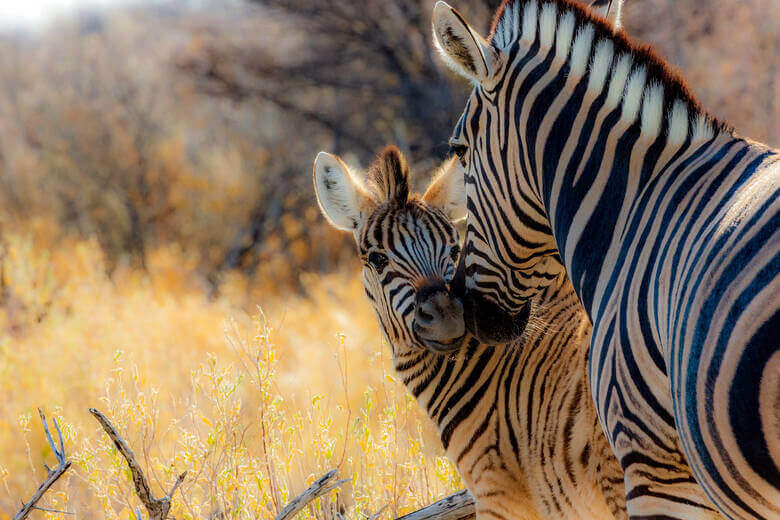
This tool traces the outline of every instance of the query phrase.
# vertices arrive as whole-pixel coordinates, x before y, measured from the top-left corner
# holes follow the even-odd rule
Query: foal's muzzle
[[[416,306],[413,327],[415,333],[419,340],[431,350],[439,352],[448,352],[460,348],[466,332],[463,306],[460,300],[451,293],[445,284],[442,282],[423,286],[416,292]]]

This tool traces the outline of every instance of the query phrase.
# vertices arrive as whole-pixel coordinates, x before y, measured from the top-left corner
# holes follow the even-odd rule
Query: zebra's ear
[[[438,1],[434,7],[432,20],[435,45],[449,66],[466,77],[481,83],[492,76],[496,70],[499,57],[498,51],[472,28],[459,13],[444,1]]]
[[[616,31],[620,28],[622,23],[621,19],[624,0],[596,0],[591,3],[591,9],[604,18],[612,25],[614,30]]]
[[[467,214],[466,203],[465,174],[458,166],[457,157],[453,156],[442,164],[421,199],[428,204],[441,210],[448,218],[454,222],[465,218]]]
[[[313,176],[316,195],[321,211],[331,224],[338,229],[348,231],[355,231],[361,223],[366,211],[373,204],[373,199],[360,181],[354,177],[342,160],[337,156],[324,152],[320,152],[315,159]]]

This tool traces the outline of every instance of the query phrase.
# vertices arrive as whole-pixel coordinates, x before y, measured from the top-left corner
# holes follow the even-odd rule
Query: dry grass
[[[123,460],[86,410],[93,405],[111,417],[148,470],[156,492],[167,489],[181,470],[189,473],[171,511],[174,518],[272,518],[289,497],[333,466],[353,481],[338,502],[334,495],[300,517],[325,516],[325,510],[343,502],[350,516],[384,510],[383,519],[415,509],[460,486],[456,472],[441,455],[437,438],[426,418],[393,377],[388,348],[383,344],[355,273],[305,279],[310,295],[284,301],[263,299],[263,286],[247,286],[241,279],[227,280],[222,296],[210,300],[196,282],[187,258],[175,249],[158,249],[150,257],[148,275],[121,266],[110,279],[105,273],[100,247],[94,242],[66,241],[55,251],[45,251],[34,235],[5,235],[2,248],[3,303],[0,318],[0,510],[11,514],[43,478],[42,461],[52,457],[34,411],[39,405],[60,421],[73,468],[44,499],[45,506],[72,511],[80,518],[130,518],[139,505]],[[265,307],[252,318],[244,310],[253,301]],[[34,513],[48,519],[59,515]]]

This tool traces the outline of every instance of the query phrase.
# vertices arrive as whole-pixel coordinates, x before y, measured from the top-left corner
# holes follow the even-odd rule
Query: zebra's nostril
[[[424,290],[417,293],[417,304],[414,314],[414,325],[415,331],[423,340],[442,341],[448,341],[463,336],[465,325],[463,317],[463,307],[459,300],[437,287],[433,290]]]

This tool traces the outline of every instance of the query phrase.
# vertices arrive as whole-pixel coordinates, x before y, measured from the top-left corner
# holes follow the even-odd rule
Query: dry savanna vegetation
[[[338,466],[340,475],[352,479],[348,508],[374,514],[387,505],[388,517],[424,505],[459,485],[457,475],[437,451],[435,439],[423,417],[390,372],[387,354],[355,278],[334,274],[317,279],[307,295],[267,301],[265,309],[246,313],[238,304],[245,289],[240,283],[225,282],[223,294],[215,298],[185,281],[187,259],[175,251],[157,251],[149,257],[147,274],[128,268],[117,269],[109,276],[97,241],[77,241],[54,250],[37,249],[33,239],[7,235],[3,251],[6,310],[3,323],[0,422],[0,509],[11,514],[45,476],[40,462],[53,460],[36,412],[39,405],[58,419],[72,468],[46,497],[45,507],[71,511],[82,517],[131,518],[139,505],[123,459],[86,410],[93,405],[111,418],[138,456],[158,491],[167,490],[181,471],[188,471],[171,511],[175,518],[273,518],[286,501],[327,470]]]
[[[274,518],[290,499],[333,467],[347,481],[299,512],[298,518],[392,518],[419,508],[462,487],[457,474],[443,456],[437,434],[394,376],[389,356],[364,296],[350,238],[331,231],[318,213],[311,184],[311,161],[321,148],[363,165],[387,142],[397,142],[420,173],[432,169],[447,151],[446,138],[463,105],[467,88],[436,61],[430,42],[431,0],[307,1],[259,0],[255,2],[176,2],[73,13],[37,30],[0,33],[0,519],[11,518],[47,475],[42,463],[57,464],[36,409],[57,420],[71,467],[37,505],[84,518],[135,518],[141,508],[126,461],[87,409],[102,410],[134,451],[156,497],[167,493],[182,471],[188,473],[172,497],[171,518]],[[777,16],[769,1],[630,0],[625,11],[628,31],[655,44],[684,72],[703,102],[745,134],[777,146]],[[465,0],[451,2],[487,27],[494,1]],[[29,518],[62,518],[62,513],[37,510]]]

